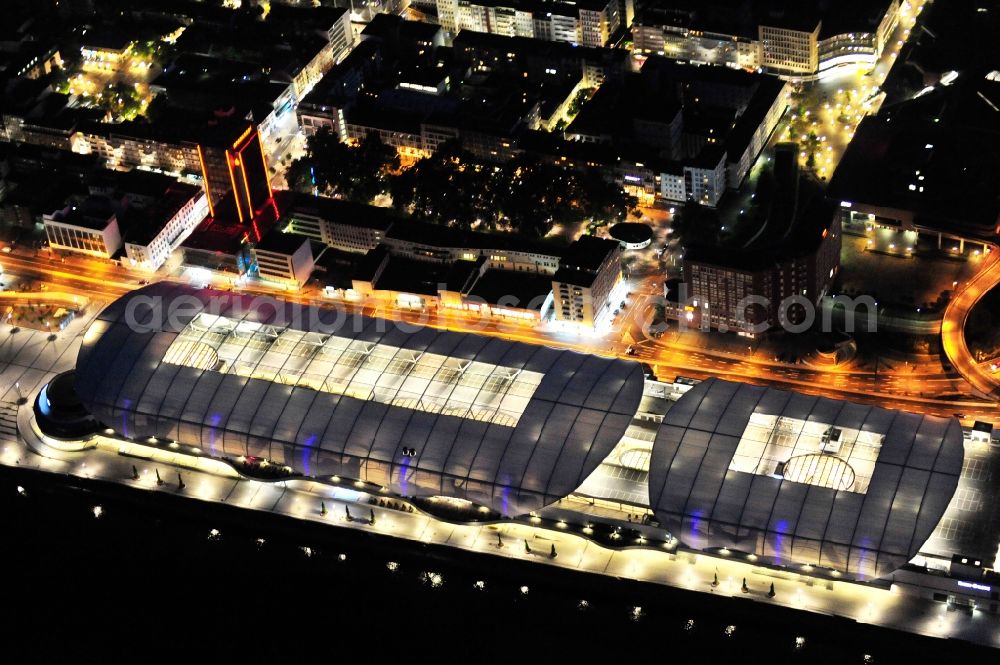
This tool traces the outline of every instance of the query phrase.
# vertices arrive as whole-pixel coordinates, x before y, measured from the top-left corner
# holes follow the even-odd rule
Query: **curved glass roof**
[[[481,420],[515,427],[543,377],[541,373],[515,367],[508,367],[376,342],[256,323],[202,312],[193,318],[167,349],[163,362],[249,377],[425,411]],[[204,348],[214,356],[214,362],[206,363]]]
[[[315,477],[338,475],[374,482],[406,496],[441,495],[469,499],[510,515],[536,510],[571,493],[616,446],[638,408],[644,380],[638,363],[530,345],[494,337],[444,331],[267,299],[159,283],[124,296],[99,315],[85,334],[76,375],[76,391],[93,416],[131,439],[155,436],[197,446],[214,455],[265,457]]]
[[[672,406],[660,427],[652,451],[649,480],[651,506],[661,522],[689,547],[730,548],[768,557],[777,562],[820,565],[864,577],[879,577],[900,567],[916,554],[941,518],[957,486],[963,459],[963,437],[958,420],[932,417],[748,385],[710,379],[695,386]]]

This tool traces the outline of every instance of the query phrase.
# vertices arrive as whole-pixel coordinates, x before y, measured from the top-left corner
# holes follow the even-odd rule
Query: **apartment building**
[[[622,248],[618,241],[603,239],[592,236],[582,236],[568,247],[559,263],[559,269],[552,275],[553,311],[555,320],[575,324],[588,328],[594,328],[613,318],[615,307],[612,298],[622,279],[621,264]]]
[[[649,4],[641,8],[632,25],[634,53],[647,56],[658,55],[695,64],[710,64],[750,70],[764,68],[772,73],[794,78],[811,78],[836,66],[873,65],[883,51],[899,20],[900,0],[842,0],[836,3],[813,4],[778,0],[747,0],[734,7],[733,3],[716,0],[672,0],[668,6]]]
[[[465,30],[509,36],[528,37],[548,41],[564,42],[576,45],[598,47],[604,46],[615,32],[626,25],[618,0],[582,0],[578,2],[535,0],[437,0],[439,23],[453,35]]]
[[[827,200],[818,184],[799,175],[797,144],[778,144],[772,169],[774,185],[768,193],[767,212],[756,234],[740,247],[694,244],[687,249],[683,262],[684,293],[668,294],[667,315],[687,322],[689,326],[735,332],[753,337],[777,325],[810,326],[814,312],[809,310],[831,288],[839,269],[841,241],[840,216],[835,204]]]

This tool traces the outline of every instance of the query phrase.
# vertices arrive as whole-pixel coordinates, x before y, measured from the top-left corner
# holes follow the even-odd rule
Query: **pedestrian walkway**
[[[139,491],[162,492],[349,528],[598,574],[616,576],[718,594],[726,594],[860,621],[907,631],[1000,647],[1000,618],[995,614],[948,612],[946,605],[906,595],[900,586],[861,584],[809,575],[810,571],[776,570],[760,566],[747,558],[676,550],[676,543],[654,540],[652,536],[611,549],[589,539],[581,526],[544,518],[558,514],[558,505],[524,521],[455,525],[416,511],[411,513],[369,504],[372,495],[349,482],[323,483],[311,480],[294,480],[270,483],[242,478],[229,466],[178,443],[147,444],[100,436],[88,442],[85,451],[42,437],[35,428],[32,405],[40,390],[54,376],[73,367],[87,320],[76,320],[68,331],[53,338],[35,331],[12,332],[9,326],[0,326],[0,464],[119,483]],[[741,591],[743,577],[747,579],[748,594]],[[366,518],[373,509],[376,517],[373,525]],[[772,582],[775,586],[775,597],[767,597]],[[347,510],[360,520],[348,519]],[[717,574],[719,586],[711,585]]]
[[[60,451],[58,442],[45,440],[32,425],[31,408],[22,405],[17,414],[23,440],[4,440],[0,463],[120,483],[142,491],[162,492],[324,523],[339,528],[348,528],[592,573],[626,578],[711,593],[735,596],[931,636],[954,638],[1000,648],[1000,616],[981,612],[947,612],[947,605],[907,595],[894,585],[857,583],[809,576],[810,570],[774,570],[732,555],[711,556],[677,549],[675,541],[655,541],[643,538],[620,549],[609,549],[571,530],[565,522],[542,522],[541,517],[477,524],[451,524],[417,511],[411,512],[370,504],[374,495],[346,482],[330,484],[301,479],[270,483],[241,478],[223,462],[199,456],[181,447],[172,450],[99,436],[90,449],[80,452]],[[0,416],[10,413],[10,404],[3,405]],[[773,598],[768,595],[772,584],[776,592]]]

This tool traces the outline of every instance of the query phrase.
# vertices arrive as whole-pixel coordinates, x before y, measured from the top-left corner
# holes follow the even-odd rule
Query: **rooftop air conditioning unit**
[[[842,430],[838,428],[830,427],[824,433],[821,442],[821,452],[829,454],[837,454],[841,446]]]

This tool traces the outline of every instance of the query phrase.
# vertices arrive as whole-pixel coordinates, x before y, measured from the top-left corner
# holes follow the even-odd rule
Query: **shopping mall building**
[[[946,569],[953,554],[972,555],[992,565],[997,526],[981,522],[968,539],[955,541],[941,532],[943,517],[957,515],[956,490],[976,481],[963,472],[963,429],[958,421],[716,379],[665,383],[647,378],[640,363],[473,334],[446,331],[236,294],[161,283],[127,294],[98,315],[84,336],[72,386],[99,430],[125,441],[165,440],[199,448],[204,455],[235,460],[262,459],[318,481],[351,480],[402,498],[445,497],[502,519],[541,514],[576,515],[580,523],[628,518],[638,528],[689,549],[744,557],[770,566],[809,566],[851,579],[880,579],[914,560]],[[35,411],[56,421],[61,410],[54,391],[42,392]]]

